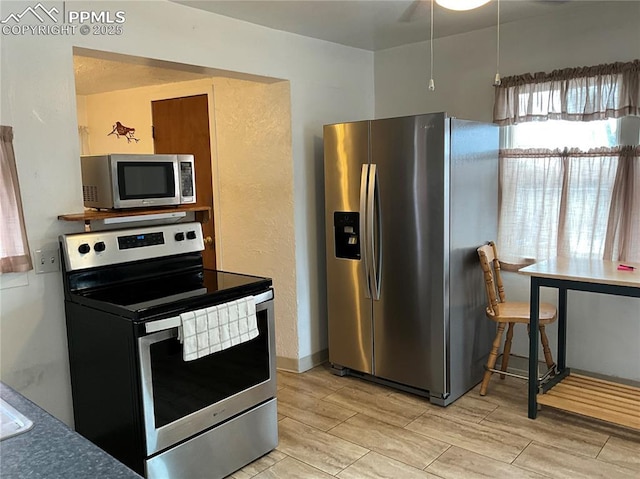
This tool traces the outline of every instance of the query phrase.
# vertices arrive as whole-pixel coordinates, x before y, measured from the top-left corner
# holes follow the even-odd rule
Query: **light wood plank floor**
[[[558,478],[636,479],[640,477],[640,432],[547,408],[541,410],[536,420],[527,419],[527,382],[512,378],[500,379],[494,374],[486,397],[479,397],[479,386],[446,408],[432,405],[424,398],[351,377],[338,377],[331,374],[327,364],[301,374],[278,371],[279,445],[275,450],[230,476],[235,479],[341,478],[348,479],[387,478],[391,479]]]

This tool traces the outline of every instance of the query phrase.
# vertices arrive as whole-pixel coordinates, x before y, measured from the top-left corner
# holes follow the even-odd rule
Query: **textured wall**
[[[290,92],[288,82],[281,82],[267,85],[229,80],[218,80],[215,85],[215,111],[217,134],[217,173],[220,202],[218,206],[221,241],[219,252],[225,270],[272,277],[275,282],[276,342],[278,356],[297,358],[298,327],[296,319],[296,284],[293,191],[293,170],[291,146]]]

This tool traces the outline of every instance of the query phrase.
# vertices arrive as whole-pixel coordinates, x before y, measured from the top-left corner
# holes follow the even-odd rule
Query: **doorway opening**
[[[291,245],[293,241],[293,169],[291,149],[290,83],[284,80],[74,47],[74,60],[79,138],[82,154],[135,153],[172,153],[185,148],[193,150],[179,153],[199,152],[201,172],[196,166],[196,195],[199,206],[211,206],[212,220],[202,226],[211,230],[204,235],[210,238],[205,254],[206,267],[273,277],[275,285],[279,275],[295,277],[295,259],[283,271],[282,256],[291,257],[290,250],[282,253],[272,245]],[[157,121],[162,121],[173,139],[159,139],[153,132]],[[117,122],[135,132],[132,138],[111,134]],[[200,114],[196,114],[193,105],[179,106],[198,97]],[[155,112],[171,105],[175,108],[173,112]],[[196,128],[192,123],[197,115],[200,119]],[[184,140],[181,145],[173,144],[180,139]],[[277,172],[277,178],[271,179],[273,172]]]

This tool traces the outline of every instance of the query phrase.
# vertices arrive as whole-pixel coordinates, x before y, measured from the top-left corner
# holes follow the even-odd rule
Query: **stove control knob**
[[[186,235],[187,237],[187,239],[191,240],[196,239],[196,232],[194,231],[188,231]]]
[[[183,232],[179,232],[175,234],[175,240],[178,241],[183,241],[185,238],[185,236]]]
[[[89,252],[91,249],[90,245],[86,243],[82,243],[78,248],[78,252],[82,254],[84,254],[89,253]]]
[[[105,243],[101,241],[94,244],[94,250],[97,252],[101,252],[105,251],[106,247]]]

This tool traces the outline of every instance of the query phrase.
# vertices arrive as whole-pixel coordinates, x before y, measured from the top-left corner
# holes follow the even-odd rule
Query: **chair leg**
[[[497,329],[497,333],[494,339],[489,357],[487,363],[480,390],[480,395],[482,396],[486,395],[486,393],[490,378],[493,372],[489,370],[494,368],[498,356],[498,352],[501,342],[502,337],[505,327],[505,323],[499,323]]]
[[[540,325],[539,327],[544,356],[547,367],[550,369],[555,366],[549,345],[548,339],[546,334],[544,325]]]
[[[511,349],[515,323],[510,322],[507,331],[505,343],[503,351],[503,355],[501,367],[501,371],[507,371],[510,355],[510,351]],[[499,378],[503,379],[505,378],[505,374],[501,374]]]

